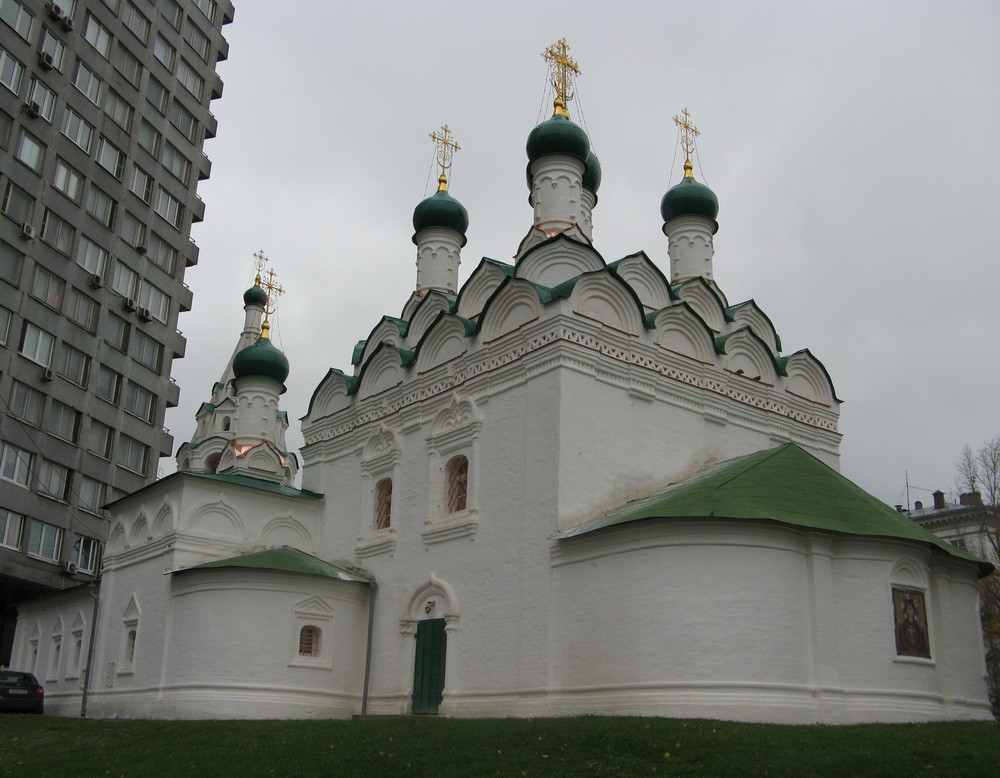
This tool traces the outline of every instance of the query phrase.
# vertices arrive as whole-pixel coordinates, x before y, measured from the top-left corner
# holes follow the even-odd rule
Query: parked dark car
[[[42,713],[44,704],[44,688],[31,673],[6,670],[0,670],[0,712],[27,712]]]

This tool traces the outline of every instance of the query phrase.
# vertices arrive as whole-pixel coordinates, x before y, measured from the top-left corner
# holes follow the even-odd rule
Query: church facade
[[[257,285],[245,294],[246,327],[221,380],[198,412],[197,434],[178,451],[178,472],[112,504],[112,532],[98,592],[86,588],[21,605],[15,661],[45,679],[49,711],[67,715],[166,718],[293,718],[422,713],[462,716],[656,715],[799,723],[989,718],[976,583],[990,566],[928,534],[839,475],[838,399],[824,366],[807,350],[784,355],[772,321],[752,300],[730,303],[713,277],[717,198],[685,165],[685,177],[661,202],[670,273],[642,253],[608,262],[592,244],[601,166],[560,98],[553,117],[532,130],[527,144],[533,222],[510,264],[484,258],[460,288],[457,278],[469,217],[446,183],[414,211],[417,287],[398,316],[384,316],[356,348],[349,373],[331,369],[316,389],[303,419],[302,488],[292,486],[299,462],[283,445],[287,418],[278,403],[290,366],[266,335],[267,293]]]

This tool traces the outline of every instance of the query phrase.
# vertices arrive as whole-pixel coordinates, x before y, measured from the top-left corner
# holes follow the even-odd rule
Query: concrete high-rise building
[[[177,405],[179,389],[170,378],[172,360],[184,355],[185,339],[177,328],[178,314],[190,308],[192,294],[183,281],[185,269],[198,261],[198,249],[190,239],[191,224],[202,220],[204,207],[196,192],[197,182],[208,178],[211,164],[201,149],[217,128],[208,106],[223,93],[215,63],[226,59],[228,46],[220,30],[234,18],[231,0],[0,0],[0,609],[0,666],[8,662],[16,615],[12,604],[31,595],[84,583],[98,572],[107,521],[101,506],[148,483],[156,474],[158,457],[171,454],[173,439],[163,427],[165,408]]]

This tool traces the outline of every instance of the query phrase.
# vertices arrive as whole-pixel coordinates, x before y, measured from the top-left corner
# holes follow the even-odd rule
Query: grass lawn
[[[9,714],[0,718],[0,777],[73,776],[336,776],[610,776],[876,776],[972,776],[990,778],[1000,777],[1000,725],[992,722],[848,726],[841,727],[756,725],[700,720],[601,718],[457,720],[419,717],[332,721],[99,721]]]

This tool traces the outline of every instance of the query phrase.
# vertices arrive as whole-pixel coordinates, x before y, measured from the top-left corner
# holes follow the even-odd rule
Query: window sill
[[[389,528],[375,531],[359,538],[355,550],[357,555],[362,558],[387,553],[394,553],[397,544],[396,533],[396,528],[390,526]]]
[[[446,516],[425,522],[424,528],[420,534],[426,545],[466,537],[472,537],[477,533],[479,521],[476,509],[466,509],[466,510],[446,515]]]

